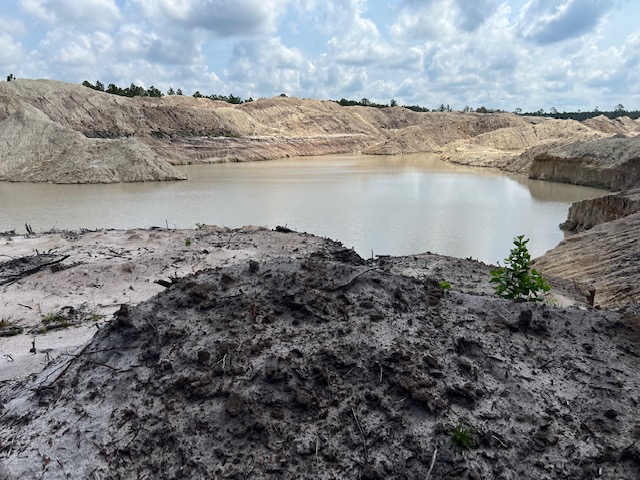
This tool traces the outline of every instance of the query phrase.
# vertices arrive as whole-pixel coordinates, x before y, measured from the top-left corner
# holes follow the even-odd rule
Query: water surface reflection
[[[164,226],[192,228],[197,222],[237,227],[249,224],[273,227],[280,225],[336,239],[367,257],[373,253],[399,255],[430,251],[453,256],[470,257],[493,263],[507,256],[514,235],[523,234],[531,238],[530,251],[536,257],[554,246],[564,237],[557,224],[564,222],[570,202],[602,194],[600,190],[513,177],[493,170],[458,166],[439,161],[435,155],[420,154],[400,156],[336,156],[287,159],[267,162],[240,163],[181,167],[189,177],[189,181],[102,185],[69,185],[0,183],[0,231],[15,229],[21,231],[28,222],[36,231],[57,228],[122,228]]]

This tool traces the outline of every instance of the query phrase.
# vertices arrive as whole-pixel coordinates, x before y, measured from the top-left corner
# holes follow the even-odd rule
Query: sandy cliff
[[[640,211],[640,187],[629,190],[582,201],[576,202],[570,207],[567,220],[560,226],[564,229],[571,232],[580,232],[591,228],[597,225],[621,218]]]
[[[598,187],[619,192],[608,195],[575,203],[570,209],[567,220],[561,227],[578,234],[567,239],[536,262],[537,267],[544,272],[583,284],[596,290],[595,303],[602,306],[613,307],[628,303],[637,303],[640,299],[638,260],[640,256],[640,245],[637,240],[640,226],[640,170],[640,136],[626,138],[609,137],[596,140],[581,141],[552,148],[535,157],[530,167],[530,177]]]
[[[446,160],[474,165],[495,167],[526,174],[534,157],[552,147],[580,140],[600,138],[617,134],[637,135],[639,123],[619,118],[615,123],[598,118],[589,125],[576,122],[524,117],[505,113],[484,114],[451,112],[417,113],[404,108],[342,107],[335,102],[279,97],[237,105],[201,98],[179,96],[126,98],[95,91],[84,86],[48,80],[19,79],[11,82],[0,82],[0,129],[5,122],[15,122],[15,114],[22,115],[25,139],[19,144],[0,138],[4,178],[15,181],[37,181],[68,182],[75,174],[77,182],[102,182],[181,178],[166,163],[183,164],[265,160],[285,157],[360,152],[375,154],[395,154],[440,151]],[[127,150],[127,160],[137,160],[141,166],[154,164],[144,175],[139,167],[136,175],[95,175],[100,170],[113,170],[119,149]],[[16,149],[26,147],[39,154],[27,155],[15,164],[21,153]],[[48,145],[57,144],[52,156],[45,155]],[[30,123],[50,122],[47,128],[32,126]],[[153,163],[143,145],[149,148],[156,156]],[[30,170],[42,170],[40,175],[31,175]],[[115,154],[106,156],[105,150]],[[49,138],[60,134],[60,139]]]
[[[51,120],[42,112],[28,105],[22,105],[4,121],[0,123],[0,180],[40,182],[73,183],[104,183],[186,179],[185,175],[156,154],[145,144],[134,138],[123,138],[108,140],[91,139],[72,129]]]
[[[598,225],[566,239],[555,248],[536,260],[535,266],[545,274],[562,277],[595,290],[594,304],[604,307],[614,308],[626,305],[637,305],[640,301],[640,222],[640,213],[634,213],[624,217]]]
[[[535,157],[530,167],[529,174],[530,178],[598,187],[616,191],[628,189],[640,184],[640,137],[632,138],[609,138],[594,140],[573,142],[569,144],[553,148]]]

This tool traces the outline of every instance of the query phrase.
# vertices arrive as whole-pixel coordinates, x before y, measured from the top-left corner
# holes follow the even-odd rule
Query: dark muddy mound
[[[410,278],[393,272],[412,263],[418,273],[428,259],[390,259],[366,263],[352,252],[337,247],[296,259],[256,261],[205,271],[179,281],[157,297],[135,308],[123,307],[79,354],[53,364],[26,386],[6,387],[0,427],[0,478],[480,478],[636,478],[640,477],[639,350],[640,320],[637,313],[553,309],[440,289],[437,281],[418,274]],[[458,442],[451,440],[457,426]]]

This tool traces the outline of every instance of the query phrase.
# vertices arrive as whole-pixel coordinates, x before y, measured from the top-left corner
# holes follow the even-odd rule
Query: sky
[[[627,110],[640,110],[640,0],[1,0],[0,5],[0,79],[12,74],[19,78],[46,78],[76,83],[101,81],[104,85],[155,87],[163,91],[180,88],[185,94],[233,94],[244,99],[285,95],[303,98],[368,100],[385,104],[394,99],[400,105],[418,105],[433,109],[443,104],[459,110],[465,107],[531,111],[613,110],[620,104]]]

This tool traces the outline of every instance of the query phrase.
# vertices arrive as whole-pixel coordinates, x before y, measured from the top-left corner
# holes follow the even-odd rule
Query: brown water
[[[432,154],[399,156],[336,156],[300,158],[261,162],[208,165],[181,167],[191,179],[181,182],[160,182],[102,185],[72,185],[0,183],[0,232],[11,230],[23,231],[26,222],[35,230],[95,228],[171,227],[191,228],[200,223],[237,227],[250,224],[267,226],[286,225],[290,228],[336,239],[365,257],[375,254],[403,255],[429,251],[446,255],[475,258],[492,264],[508,255],[514,236],[522,234],[530,238],[529,251],[536,257],[559,243],[564,234],[557,225],[564,221],[571,202],[603,194],[602,190],[512,177],[492,170],[451,165],[440,161]]]

